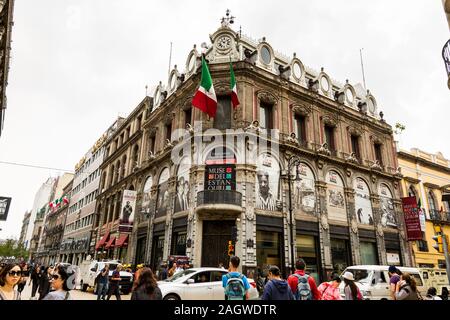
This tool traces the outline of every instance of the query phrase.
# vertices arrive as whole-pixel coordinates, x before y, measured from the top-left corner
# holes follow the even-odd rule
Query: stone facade
[[[160,82],[151,98],[146,97],[107,141],[106,146],[110,151],[102,166],[102,191],[97,200],[99,214],[97,244],[106,245],[106,236],[118,238],[118,218],[124,189],[137,191],[136,214],[132,231],[127,238],[128,246],[97,251],[98,256],[120,258],[128,263],[136,264],[146,262],[156,268],[171,255],[188,255],[195,266],[226,264],[226,252],[232,226],[237,226],[236,254],[241,257],[243,269],[250,273],[263,270],[267,264],[278,264],[286,274],[292,262],[290,243],[296,242],[296,256],[303,256],[317,278],[323,280],[332,272],[353,264],[394,264],[411,265],[411,258],[405,242],[396,155],[391,126],[385,122],[373,95],[358,85],[342,84],[332,80],[323,69],[319,72],[306,67],[296,56],[289,58],[275,52],[265,38],[256,41],[236,33],[225,24],[209,37],[212,43],[205,52],[222,116],[211,119],[190,104],[200,81],[201,57],[195,46],[188,55],[184,72],[173,69],[166,85]],[[295,218],[292,224],[289,212],[288,159],[297,155],[301,163],[298,169],[302,180],[293,182],[292,197],[298,199],[293,212]],[[211,190],[206,181],[212,172],[229,169],[232,185],[223,191]],[[233,62],[240,105],[234,109],[229,105],[229,57]],[[116,174],[114,170],[124,164],[125,172]],[[121,161],[134,155],[132,164]],[[264,127],[276,130],[266,136]],[[291,230],[295,230],[296,239],[291,239]],[[273,201],[266,196],[273,192]]]

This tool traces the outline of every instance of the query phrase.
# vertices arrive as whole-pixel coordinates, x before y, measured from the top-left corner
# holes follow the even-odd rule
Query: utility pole
[[[442,231],[442,238],[444,255],[446,263],[446,270],[448,281],[449,284],[450,282],[450,260],[448,248],[448,244],[446,235]]]

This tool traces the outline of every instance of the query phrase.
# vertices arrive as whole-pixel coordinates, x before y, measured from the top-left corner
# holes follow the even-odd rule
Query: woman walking
[[[408,273],[403,273],[401,276],[401,280],[397,283],[396,288],[396,292],[395,294],[396,300],[419,300],[419,292],[418,294],[416,283],[413,277]]]
[[[37,264],[33,269],[30,276],[31,280],[30,279],[30,284],[32,284],[32,288],[31,299],[35,300],[35,296],[39,286],[40,278],[41,274],[40,273],[40,268]]]
[[[341,277],[340,279],[339,275],[335,274],[330,282],[325,282],[319,285],[318,290],[321,294],[321,300],[342,300],[342,298],[339,291],[339,286],[341,282]]]
[[[28,264],[25,264],[22,268],[22,275],[21,279],[18,284],[17,289],[18,293],[21,295],[24,288],[27,282],[29,277],[29,273]]]
[[[68,274],[67,269],[60,265],[58,265],[51,276],[51,286],[54,290],[46,295],[43,300],[72,300],[69,292],[70,290],[67,283],[69,278],[72,274]]]
[[[39,300],[42,300],[50,291],[50,285],[51,275],[53,271],[53,269],[50,265],[50,267],[41,267],[41,273],[39,287]]]
[[[342,277],[344,281],[345,285],[344,290],[345,298],[343,299],[348,300],[362,300],[362,296],[359,289],[354,282],[354,277],[352,273],[348,271],[344,273]]]
[[[20,300],[20,294],[13,288],[18,284],[21,279],[22,274],[22,270],[18,264],[6,264],[2,269],[0,273],[0,300]]]
[[[160,289],[157,284],[157,282],[150,268],[142,268],[140,272],[137,284],[135,288],[132,293],[131,300],[162,300],[162,294]]]

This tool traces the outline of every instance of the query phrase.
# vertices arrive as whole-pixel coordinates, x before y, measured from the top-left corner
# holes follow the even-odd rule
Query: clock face
[[[230,48],[231,44],[231,38],[227,36],[222,36],[218,39],[217,43],[217,47],[222,50],[224,50]]]

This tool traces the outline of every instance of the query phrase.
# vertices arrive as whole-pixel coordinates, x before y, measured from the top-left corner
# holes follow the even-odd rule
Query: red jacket
[[[311,289],[311,292],[313,296],[313,300],[319,300],[321,299],[321,295],[317,288],[317,286],[313,277],[309,275],[308,280],[308,282]],[[298,279],[296,276],[292,275],[291,274],[288,278],[288,283],[294,295],[296,295],[297,291]],[[305,276],[305,271],[301,270],[296,270],[295,273],[301,276]]]

